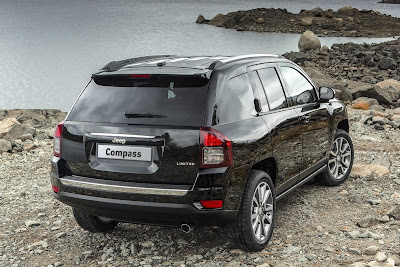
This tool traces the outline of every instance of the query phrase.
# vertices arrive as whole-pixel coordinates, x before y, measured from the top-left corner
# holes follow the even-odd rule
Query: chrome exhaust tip
[[[193,231],[194,227],[193,225],[186,224],[182,224],[181,226],[181,230],[185,233],[187,234],[188,233],[192,231]]]

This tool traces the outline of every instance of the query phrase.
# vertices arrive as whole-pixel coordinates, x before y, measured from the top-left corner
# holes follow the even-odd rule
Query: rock
[[[301,248],[299,247],[294,246],[290,245],[287,247],[287,252],[291,253],[295,253],[299,252]]]
[[[0,154],[4,153],[5,152],[10,151],[12,148],[12,146],[11,142],[10,142],[6,140],[0,139]]]
[[[19,124],[15,124],[3,138],[4,139],[9,141],[13,141],[16,139],[20,139],[22,135],[23,136],[29,134],[34,135],[36,131],[36,129],[29,125]]]
[[[240,255],[246,253],[242,250],[238,249],[233,249],[229,252],[232,254]]]
[[[315,49],[319,49],[321,48],[321,44],[319,39],[317,37],[313,32],[307,30],[307,31],[302,34],[299,40],[298,45],[300,52],[302,52]]]
[[[372,119],[372,123],[374,124],[378,124],[383,125],[387,124],[388,120],[387,119],[380,116],[374,116]]]
[[[4,137],[11,129],[14,125],[19,124],[19,122],[14,118],[7,118],[0,121],[0,139]]]
[[[310,17],[306,17],[301,19],[301,24],[304,26],[311,26],[313,22],[313,19]]]
[[[29,140],[33,141],[34,140],[32,135],[30,134],[26,134],[24,135],[23,135],[19,138],[23,141]]]
[[[38,141],[41,141],[48,138],[48,137],[45,133],[41,133],[37,135],[36,135],[34,139]]]
[[[350,6],[345,6],[341,8],[339,8],[338,12],[342,14],[351,14],[357,12],[358,12],[358,10]]]
[[[385,57],[380,60],[378,64],[378,68],[382,70],[395,69],[396,69],[398,65],[395,59],[389,57]]]
[[[306,60],[306,54],[302,52],[293,52],[285,54],[285,57],[290,60],[296,63],[303,62]]]
[[[28,227],[39,226],[41,223],[37,221],[31,220],[26,220],[25,222],[25,226]]]
[[[58,238],[62,238],[66,236],[67,234],[65,232],[61,232],[55,235],[55,236],[58,240]]]
[[[329,51],[329,47],[325,45],[324,44],[321,48],[321,51],[328,52]]]
[[[352,267],[363,267],[368,266],[368,265],[362,262],[356,262],[350,265]]]
[[[392,259],[394,261],[394,265],[397,266],[399,266],[400,264],[400,257],[396,255],[392,255],[394,254],[390,255],[389,256],[388,258]]]
[[[263,24],[265,22],[264,19],[265,18],[261,18],[261,17],[257,19],[256,22],[258,24]]]
[[[385,88],[391,86],[395,87],[400,93],[400,81],[399,81],[392,79],[386,79],[388,80],[384,80],[376,84],[377,85],[381,87],[381,88]]]
[[[359,227],[366,228],[376,225],[382,222],[378,219],[373,217],[366,217],[368,218],[364,218],[358,221],[357,224]]]
[[[374,159],[371,164],[376,165],[380,165],[384,166],[389,169],[391,165],[389,158],[382,156],[384,157],[379,157]]]
[[[304,255],[300,255],[298,258],[298,261],[301,262],[307,262],[308,260]]]
[[[206,22],[206,21],[205,17],[201,14],[199,14],[198,19],[197,17],[196,23],[201,24],[205,22]]]
[[[391,105],[396,101],[399,99],[399,92],[395,87],[391,86],[384,88],[379,87],[381,86],[367,84],[359,82],[349,82],[349,87],[352,94],[353,98],[365,97],[372,98],[376,99],[380,104],[387,105]]]
[[[390,210],[387,214],[388,216],[393,218],[397,220],[400,220],[400,205],[399,205],[395,207]]]
[[[374,260],[378,262],[383,262],[387,260],[387,255],[386,257],[385,253],[381,252],[379,252],[375,255]]]
[[[353,102],[354,104],[362,102],[360,103],[366,102],[370,107],[374,105],[379,105],[379,103],[376,99],[372,98],[364,97],[360,97],[356,99]]]
[[[317,256],[315,254],[309,253],[310,254],[306,254],[305,256],[309,261],[313,261],[317,260]]]
[[[388,174],[389,174],[389,170],[387,167],[379,165],[362,165],[354,164],[351,172],[353,175],[360,176],[370,176],[375,174],[379,176],[384,176]]]
[[[379,251],[379,247],[375,246],[371,246],[367,247],[364,251],[364,254],[369,255],[374,255]]]

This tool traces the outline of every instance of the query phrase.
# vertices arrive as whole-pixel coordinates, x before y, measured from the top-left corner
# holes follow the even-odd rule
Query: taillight
[[[52,188],[53,192],[57,194],[59,191],[59,187],[55,186],[56,185],[52,185]]]
[[[61,144],[63,128],[63,123],[65,122],[61,122],[61,123],[57,125],[55,130],[53,142],[53,155],[57,157],[61,157]]]
[[[208,127],[202,127],[200,130],[200,157],[201,155],[200,164],[200,168],[227,167],[233,165],[233,159],[232,142],[227,136],[220,132],[212,128]]]

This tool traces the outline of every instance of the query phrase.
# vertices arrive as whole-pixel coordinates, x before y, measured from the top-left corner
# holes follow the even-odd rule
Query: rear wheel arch
[[[341,129],[347,132],[348,134],[349,132],[349,124],[348,119],[343,119],[345,120],[340,121],[337,126],[337,129]]]
[[[265,172],[268,173],[271,179],[275,186],[277,186],[276,185],[277,166],[275,158],[271,157],[269,157],[253,165],[252,170],[260,170]]]

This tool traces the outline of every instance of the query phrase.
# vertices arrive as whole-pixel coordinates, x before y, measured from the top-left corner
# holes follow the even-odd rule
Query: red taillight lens
[[[52,185],[52,188],[53,192],[57,194],[59,191],[59,187],[55,186],[56,185]]]
[[[59,157],[61,157],[61,144],[63,128],[63,122],[59,124],[56,127],[54,135],[53,144],[53,152],[54,156]]]
[[[223,200],[201,200],[200,202],[203,207],[206,208],[214,209],[215,208],[222,208],[223,204]]]
[[[151,75],[149,74],[131,74],[133,75],[129,75],[129,77],[134,78],[145,78],[143,79],[147,78],[147,79],[151,77]]]
[[[202,127],[200,130],[200,168],[227,167],[233,165],[233,159],[232,142],[227,136],[220,132],[212,128],[208,127]]]

